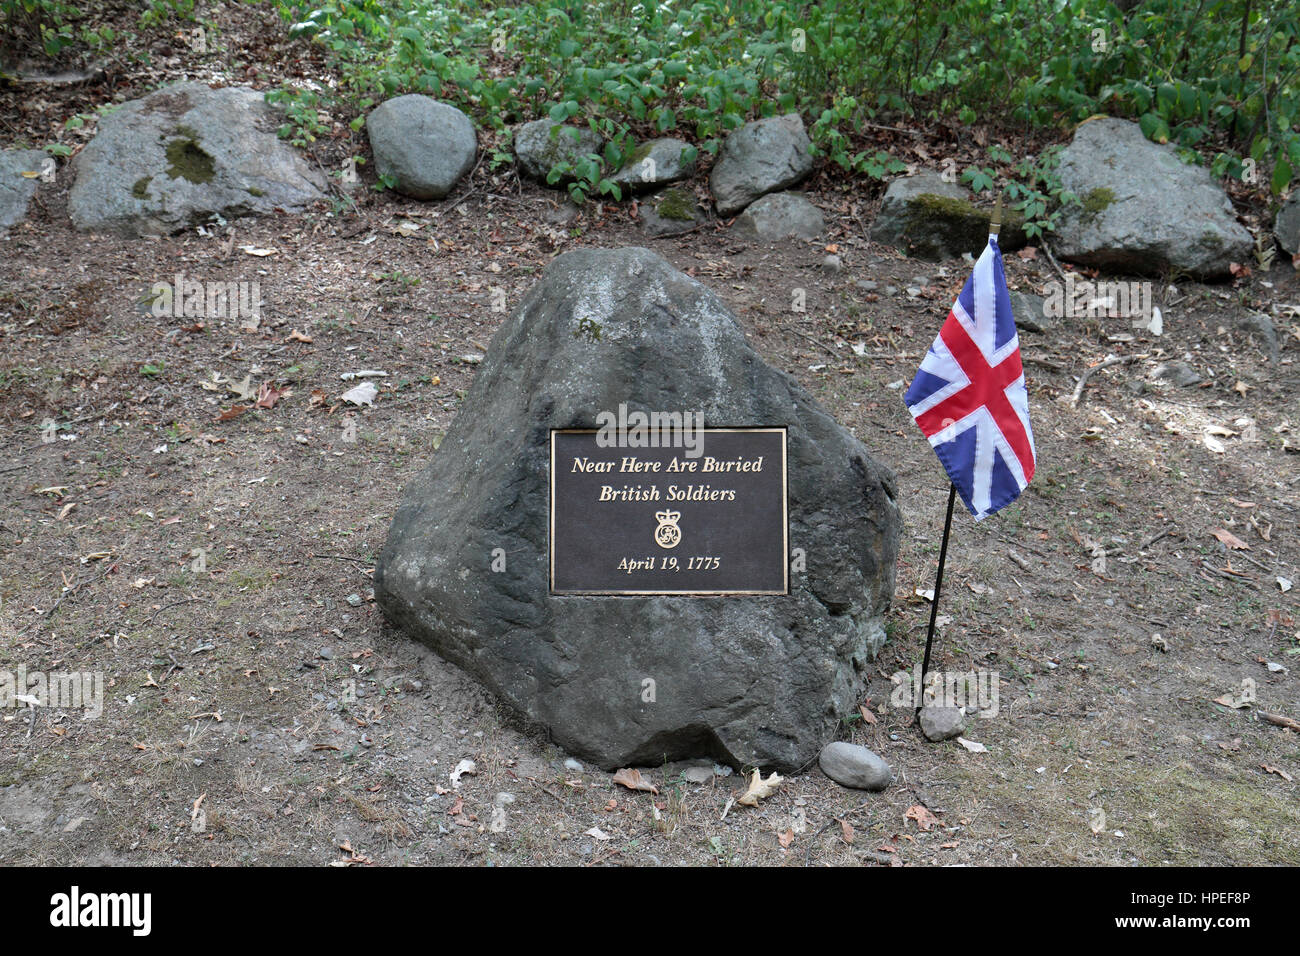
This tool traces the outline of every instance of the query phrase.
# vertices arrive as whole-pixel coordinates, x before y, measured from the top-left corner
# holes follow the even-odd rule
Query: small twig
[[[1244,553],[1235,554],[1235,557],[1239,557],[1253,564],[1262,570],[1270,574],[1274,574],[1276,573],[1275,569],[1271,568],[1263,563]]]
[[[1026,364],[1035,365],[1056,372],[1061,372],[1065,371],[1065,367],[1058,363],[1042,358],[1035,356],[1024,356],[1022,361]]]
[[[1255,586],[1253,578],[1240,572],[1234,573],[1221,569],[1215,568],[1207,562],[1203,560],[1200,565],[1203,570],[1208,571],[1222,578],[1239,583],[1244,583],[1250,586]]]
[[[1127,364],[1141,357],[1133,354],[1133,356],[1111,358],[1097,365],[1085,370],[1079,379],[1070,401],[1071,407],[1077,407],[1086,383],[1091,376],[1104,369],[1118,365]]]
[[[340,554],[327,553],[325,554],[312,554],[308,556],[313,559],[320,558],[325,558],[350,561],[364,565],[373,565],[375,560],[369,560],[357,558],[353,556]]]
[[[1055,258],[1045,238],[1039,237],[1039,245],[1045,253],[1051,265],[1060,277],[1063,282],[1067,282],[1066,275]]]
[[[797,329],[789,326],[787,330],[799,336],[814,345],[821,347],[830,353],[837,361],[842,359],[842,356],[836,352],[829,346],[817,340]]]
[[[172,665],[164,675],[161,680],[164,682],[177,670],[184,669],[184,665],[181,665],[169,651],[168,656],[172,663]]]
[[[542,792],[550,796],[562,805],[567,808],[567,805],[562,797],[561,797],[546,787],[543,786],[534,779],[528,778],[530,783]]]
[[[1288,729],[1293,731],[1300,732],[1300,722],[1288,717],[1260,711],[1258,713],[1260,718],[1271,724]]]
[[[158,616],[162,614],[166,610],[189,603],[198,602],[206,603],[208,599],[200,597],[194,597],[181,600],[162,606],[156,611],[142,622],[140,626],[142,627],[152,622]]]
[[[1176,526],[1170,525],[1170,526],[1150,537],[1140,544],[1138,548],[1139,551],[1145,550],[1158,541],[1177,530]]]

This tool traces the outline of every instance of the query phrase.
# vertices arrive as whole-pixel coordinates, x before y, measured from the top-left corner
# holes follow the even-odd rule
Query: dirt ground
[[[825,242],[768,246],[739,240],[720,222],[678,239],[643,240],[628,205],[585,206],[577,219],[556,226],[559,196],[484,163],[444,202],[422,204],[360,187],[303,217],[245,221],[156,240],[77,235],[66,222],[67,170],[0,245],[0,670],[103,672],[104,714],[13,707],[0,714],[0,864],[765,864],[1300,864],[1300,735],[1262,720],[1261,712],[1300,719],[1300,627],[1294,618],[1300,527],[1300,279],[1286,262],[1221,285],[1155,281],[1164,335],[1135,330],[1128,318],[1058,318],[1045,334],[1022,332],[1039,469],[1023,499],[980,525],[958,512],[948,559],[936,667],[1001,675],[999,713],[967,730],[986,752],[927,742],[890,698],[890,675],[920,662],[941,529],[947,484],[900,397],[966,275],[966,264],[914,262],[865,239],[876,199],[823,174],[809,188],[829,222]],[[812,766],[754,809],[727,805],[744,788],[739,773],[690,784],[683,764],[640,769],[659,793],[630,791],[516,726],[458,669],[384,627],[369,580],[402,488],[435,451],[500,320],[498,288],[512,309],[551,257],[578,246],[648,245],[726,299],[764,359],[794,376],[897,473],[905,526],[890,633],[865,701],[873,719],[847,722],[840,735],[884,755],[899,780],[882,795],[843,790]],[[265,309],[254,331],[234,320],[153,315],[149,289],[180,274],[192,280],[258,282]],[[1046,257],[1007,256],[1009,284],[1036,293],[1059,277]],[[384,370],[373,408],[342,404],[345,372]],[[1205,379],[1191,388],[1152,378],[1157,364],[1188,360]],[[1274,315],[1279,359],[1239,321],[1255,309]],[[1111,354],[1131,360],[1092,375],[1076,408],[1069,402],[1079,375]],[[10,98],[7,126],[24,128],[26,113]],[[807,290],[807,313],[790,311],[794,288]],[[828,245],[844,262],[838,273],[822,268]],[[452,779],[465,758],[478,772]],[[344,147],[323,146],[329,167]]]

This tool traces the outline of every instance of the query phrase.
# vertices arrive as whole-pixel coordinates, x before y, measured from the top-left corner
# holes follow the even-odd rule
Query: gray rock
[[[659,138],[643,144],[636,149],[624,167],[609,177],[612,181],[624,188],[624,193],[641,193],[653,190],[661,186],[687,178],[694,173],[697,159],[683,160],[683,153],[692,148],[687,142],[674,138]]]
[[[542,214],[542,220],[550,225],[560,227],[570,225],[580,214],[580,208],[566,199],[555,207],[548,207]]]
[[[671,187],[657,194],[640,207],[641,228],[646,235],[653,238],[675,235],[691,231],[704,222],[704,216],[693,195],[687,189]]]
[[[127,102],[101,118],[98,133],[71,163],[77,177],[67,200],[70,217],[76,229],[128,235],[170,234],[220,215],[225,219],[283,211],[300,211],[325,194],[325,177],[276,134],[284,116],[265,102],[261,93],[245,87],[210,88],[205,82],[185,82],[167,86],[143,98]]]
[[[922,171],[913,176],[893,180],[888,187],[879,212],[870,229],[870,239],[898,249],[912,256],[933,261],[960,257],[964,253],[978,255],[987,243],[992,209],[975,205],[972,192],[957,184],[945,182],[940,174],[932,171]],[[1004,252],[1013,251],[1026,245],[1022,215],[1005,209],[999,236],[999,248]]]
[[[841,741],[826,744],[819,756],[819,765],[824,773],[834,781],[846,787],[871,791],[883,791],[893,780],[892,770],[885,760],[865,747]]]
[[[689,767],[683,771],[683,779],[688,783],[699,785],[708,783],[712,781],[715,775],[711,766],[706,765],[704,766],[695,766]]]
[[[1250,312],[1240,318],[1238,324],[1242,331],[1253,338],[1269,356],[1270,364],[1277,365],[1280,358],[1279,345],[1275,328],[1271,319],[1268,315],[1258,312]]]
[[[1189,363],[1179,361],[1158,365],[1152,372],[1154,378],[1167,380],[1180,387],[1189,387],[1199,384],[1203,379]]]
[[[703,756],[729,764],[792,770],[807,762],[862,696],[866,666],[884,641],[883,625],[893,590],[900,525],[892,475],[789,376],[768,366],[746,341],[739,323],[715,294],[646,249],[578,250],[556,258],[497,333],[465,400],[432,461],[407,487],[375,569],[375,594],[390,622],[476,676],[517,713],[548,730],[557,745],[605,769]],[[791,543],[815,542],[817,556],[782,597],[551,596],[548,583],[549,430],[593,426],[597,413],[623,403],[637,409],[697,410],[707,422],[776,425],[788,428],[789,528]],[[506,573],[489,573],[493,547],[512,555]],[[642,680],[650,674],[659,686],[657,703],[642,702]]]
[[[964,731],[966,724],[966,716],[960,707],[925,706],[920,712],[920,726],[925,736],[931,741],[936,742],[957,737]]]
[[[576,759],[572,758],[567,758],[563,765],[565,769],[574,772],[584,772],[584,767],[582,763]]]
[[[802,119],[796,112],[749,123],[729,135],[724,142],[710,176],[710,185],[720,217],[729,217],[738,213],[760,196],[796,185],[809,175],[813,167],[813,158],[809,155],[810,143]]]
[[[378,174],[395,178],[394,190],[403,195],[422,200],[442,199],[473,166],[477,152],[476,131],[468,116],[455,107],[420,94],[409,94],[389,99],[371,111],[366,120],[366,127]]]
[[[37,190],[39,179],[34,176],[24,176],[23,173],[39,173],[45,166],[49,158],[42,150],[2,150],[0,154],[0,229],[5,229],[16,224],[26,218],[29,205]]]
[[[793,192],[784,192],[764,196],[747,207],[735,221],[733,228],[739,234],[753,239],[775,241],[793,238],[809,240],[817,238],[825,229],[824,219],[820,210],[802,194]]]
[[[1300,255],[1300,189],[1295,189],[1279,210],[1275,220],[1274,229],[1274,235],[1282,249],[1293,256]]]
[[[863,291],[870,292],[877,290],[879,287],[879,283],[873,280],[860,279],[854,284]]]
[[[829,274],[838,274],[843,268],[843,262],[840,256],[831,254],[824,257],[822,265],[823,270]]]
[[[1173,147],[1148,141],[1137,124],[1110,117],[1083,122],[1060,157],[1059,174],[1062,185],[1080,199],[1081,205],[1067,205],[1058,224],[1054,246],[1059,257],[1106,270],[1128,274],[1156,274],[1175,268],[1201,279],[1227,276],[1231,261],[1246,261],[1255,246],[1250,233],[1236,221],[1227,195],[1206,168],[1182,163]]]
[[[552,168],[561,163],[573,163],[589,154],[600,154],[605,146],[601,137],[587,127],[560,125],[548,119],[539,119],[516,127],[514,133],[514,150],[519,167],[524,174],[544,184]],[[571,177],[564,177],[554,184],[557,188],[566,182],[571,181]]]
[[[1009,290],[1013,315],[1018,329],[1044,335],[1053,329],[1052,319],[1045,313],[1045,298],[1018,290]]]

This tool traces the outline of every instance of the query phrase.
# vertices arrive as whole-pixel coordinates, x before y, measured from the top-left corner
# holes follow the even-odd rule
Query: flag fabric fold
[[[1036,459],[1017,332],[996,237],[991,237],[906,393],[905,404],[935,452],[967,509],[979,521],[1016,500],[1032,478]]]

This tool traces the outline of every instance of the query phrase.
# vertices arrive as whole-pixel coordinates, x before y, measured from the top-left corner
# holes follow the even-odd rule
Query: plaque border
[[[556,487],[554,482],[556,445],[555,438],[556,434],[597,434],[601,429],[591,428],[553,428],[549,430],[548,504],[548,594],[552,597],[638,597],[655,596],[678,597],[759,596],[790,596],[789,512],[788,495],[788,425],[768,426],[702,428],[703,433],[770,432],[781,432],[782,496],[783,590],[609,590],[605,589],[556,591],[555,586],[555,559],[554,552]]]

